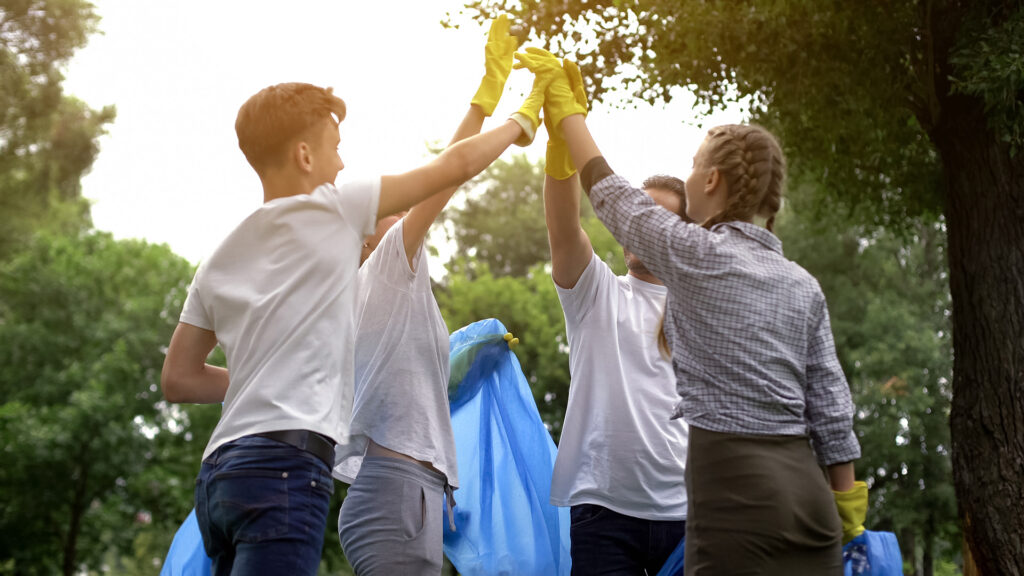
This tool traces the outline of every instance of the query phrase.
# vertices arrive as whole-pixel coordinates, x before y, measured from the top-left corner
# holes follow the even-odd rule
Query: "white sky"
[[[96,227],[122,237],[169,244],[174,251],[195,263],[208,254],[231,229],[262,202],[261,184],[237,147],[233,124],[238,108],[250,95],[270,84],[297,80],[331,87],[347,102],[348,116],[341,126],[341,155],[346,166],[337,180],[406,171],[428,160],[427,143],[446,143],[462,118],[482,74],[486,28],[462,16],[460,30],[442,29],[440,21],[463,6],[459,0],[358,1],[178,0],[171,2],[128,0],[93,0],[101,19],[100,30],[68,65],[65,90],[96,108],[114,103],[118,116],[101,141],[101,154],[83,183]],[[691,97],[680,89],[669,106],[626,103],[626,110],[597,103],[588,117],[588,126],[613,169],[636,182],[656,172],[685,177],[705,130],[695,126],[702,119],[705,126],[742,120],[738,110],[703,119],[694,117]],[[526,70],[513,72],[499,107],[484,129],[495,126],[519,107],[533,79]],[[504,157],[524,151],[535,160],[543,159],[546,136],[542,128],[530,148],[511,147]]]

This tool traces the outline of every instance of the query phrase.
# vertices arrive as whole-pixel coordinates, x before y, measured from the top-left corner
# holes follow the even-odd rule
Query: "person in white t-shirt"
[[[339,125],[346,113],[344,102],[326,89],[301,82],[266,87],[241,106],[235,123],[240,147],[262,181],[264,204],[238,226],[197,270],[165,359],[160,385],[168,402],[223,403],[223,413],[206,448],[195,491],[197,521],[215,574],[316,574],[319,565],[327,512],[333,488],[334,445],[348,440],[353,391],[355,310],[360,249],[365,237],[374,234],[378,220],[456,186],[480,172],[525,133],[532,140],[543,98],[534,98],[498,128],[457,143],[428,164],[408,172],[337,186],[333,183],[343,164],[338,152]],[[218,342],[226,354],[227,370],[205,364],[206,357]]]
[[[455,191],[454,187],[415,206],[401,218],[394,216],[379,221],[376,234],[364,244],[356,308],[355,393],[350,440],[338,446],[334,476],[350,485],[339,515],[339,539],[346,557],[359,576],[403,574],[440,574],[443,566],[442,501],[447,503],[448,522],[453,529],[453,492],[458,486],[458,472],[447,390],[449,375],[449,334],[432,291],[424,241],[430,226]],[[492,114],[511,68],[516,39],[509,35],[508,19],[501,15],[492,23],[485,51],[486,74],[452,143],[480,132],[484,119]],[[542,99],[543,86],[534,95]]]
[[[655,575],[684,536],[687,505],[684,478],[688,433],[684,420],[671,418],[676,401],[676,380],[667,353],[658,345],[668,289],[632,254],[624,250],[628,273],[620,278],[594,252],[589,238],[580,225],[580,185],[563,137],[549,126],[544,193],[545,212],[552,262],[552,276],[564,313],[569,344],[571,382],[567,407],[553,473],[550,500],[554,506],[570,507],[572,575]],[[662,207],[685,219],[684,182],[671,176],[653,176],[643,183],[645,191]],[[564,65],[578,102],[585,108],[586,102],[576,64],[565,60]]]

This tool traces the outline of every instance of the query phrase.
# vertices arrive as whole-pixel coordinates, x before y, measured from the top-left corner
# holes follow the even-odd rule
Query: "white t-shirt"
[[[334,476],[350,484],[356,479],[369,438],[386,448],[429,463],[444,474],[452,487],[458,487],[456,456],[447,392],[449,373],[449,335],[431,288],[425,248],[421,245],[410,270],[404,243],[404,218],[388,230],[375,250],[359,270],[360,283],[356,309],[355,401],[349,443],[337,447]]]
[[[203,455],[204,459],[223,443],[248,435],[278,430],[307,429],[341,442],[347,439],[353,391],[353,357],[354,311],[358,267],[363,239],[375,231],[380,187],[380,178],[337,186],[322,184],[310,194],[281,198],[265,203],[234,229],[197,271],[180,317],[181,322],[214,331],[226,356],[230,381],[220,418]]]
[[[572,290],[556,287],[564,312],[569,343],[571,382],[567,409],[553,473],[550,503],[560,507],[587,503],[599,505],[629,516],[652,520],[685,520],[687,504],[684,480],[688,430],[682,419],[670,420],[677,399],[675,378],[670,362],[661,356],[657,343],[658,331],[665,305],[668,290],[663,286],[648,283],[629,275],[619,277],[595,254]]]

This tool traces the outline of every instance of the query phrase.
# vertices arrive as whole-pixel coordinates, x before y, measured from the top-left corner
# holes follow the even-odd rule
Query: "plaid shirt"
[[[727,222],[708,229],[684,222],[676,215],[656,205],[649,196],[614,173],[596,183],[589,193],[595,212],[620,243],[636,255],[669,289],[665,332],[671,347],[680,400],[675,413],[696,427],[719,432],[760,435],[808,435],[821,466],[859,459],[860,447],[852,428],[853,408],[849,387],[837,359],[826,304],[819,284],[809,273],[783,256],[780,239],[764,228],[744,222]]]

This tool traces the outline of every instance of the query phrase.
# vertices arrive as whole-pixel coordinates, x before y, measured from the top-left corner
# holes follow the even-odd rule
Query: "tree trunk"
[[[926,534],[922,557],[922,563],[921,572],[922,576],[934,576],[934,536]]]
[[[88,468],[79,464],[74,494],[70,508],[69,527],[63,553],[63,576],[72,576],[76,574],[77,540],[81,527],[82,519],[85,512],[88,474]],[[82,451],[83,457],[86,452]]]
[[[905,561],[909,560],[911,567],[911,572],[909,576],[920,576],[918,568],[916,549],[916,534],[914,528],[908,527],[904,527],[901,531],[899,540],[902,554]]]
[[[981,574],[1024,575],[1024,152],[1011,159],[1008,148],[988,129],[981,102],[961,95],[944,98],[941,117],[932,135],[943,161],[947,198],[945,212],[948,237],[953,336],[955,356],[951,418],[952,464],[960,518],[965,519],[964,532]]]

